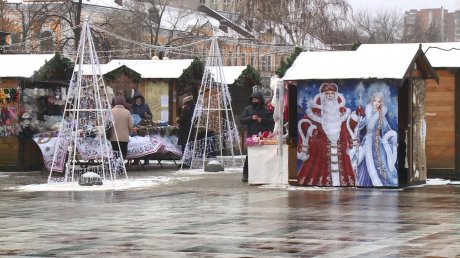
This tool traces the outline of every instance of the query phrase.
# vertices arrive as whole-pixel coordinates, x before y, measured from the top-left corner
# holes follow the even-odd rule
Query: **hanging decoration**
[[[241,156],[241,149],[239,143],[239,135],[235,121],[231,105],[231,98],[228,87],[225,80],[222,67],[222,58],[217,41],[217,36],[212,40],[199,92],[192,119],[192,126],[189,132],[187,143],[182,158],[182,163],[181,170],[185,166],[192,168],[200,168],[204,170],[205,165],[210,161],[220,159],[221,164],[231,166],[236,169],[235,149],[238,149]],[[231,155],[232,158],[229,163],[228,160],[224,160],[224,155]]]
[[[105,132],[113,126],[113,118],[108,97],[91,33],[90,25],[86,19],[83,25],[77,53],[76,64],[80,67],[73,72],[67,93],[61,128],[59,132],[55,146],[48,183],[63,182],[79,182],[83,175],[89,172],[97,174],[103,182],[107,180],[114,181],[119,176],[127,178],[126,169],[121,154],[113,151],[110,143]],[[81,68],[86,65],[91,66],[92,75],[83,75]]]
[[[19,93],[18,89],[14,88],[0,88],[0,137],[7,137],[14,136],[18,135],[19,131],[18,118],[17,112],[18,108],[18,103]]]

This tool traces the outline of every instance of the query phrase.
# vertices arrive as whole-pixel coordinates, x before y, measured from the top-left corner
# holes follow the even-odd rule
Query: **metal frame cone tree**
[[[63,116],[49,176],[48,183],[59,182],[79,182],[84,174],[89,174],[99,178],[103,183],[106,179],[112,181],[120,177],[127,178],[126,168],[121,154],[112,150],[111,144],[107,138],[107,132],[114,124],[111,108],[108,97],[91,33],[90,25],[86,19],[82,27],[74,71],[69,84]]]
[[[222,68],[222,58],[217,41],[217,37],[214,37],[211,42],[209,53],[206,59],[206,63],[200,88],[192,119],[192,125],[188,137],[187,144],[183,153],[181,169],[185,167],[194,168],[200,168],[204,169],[209,161],[217,160],[226,167],[232,167],[236,169],[237,165],[235,154],[235,149],[239,150],[239,158],[241,154],[240,140],[231,105],[231,98]],[[230,160],[224,156],[231,156]]]

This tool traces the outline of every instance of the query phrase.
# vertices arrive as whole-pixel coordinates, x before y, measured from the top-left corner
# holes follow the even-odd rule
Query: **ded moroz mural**
[[[297,180],[299,185],[308,186],[350,186],[373,187],[392,187],[398,186],[397,160],[398,118],[397,80],[367,82],[359,80],[335,80],[333,81],[307,81],[297,85],[298,97],[297,104],[298,112],[297,127],[299,139],[297,154],[298,163],[297,170]]]

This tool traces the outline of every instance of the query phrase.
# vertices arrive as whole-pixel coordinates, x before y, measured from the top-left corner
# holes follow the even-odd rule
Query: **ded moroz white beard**
[[[341,125],[341,119],[340,114],[339,105],[336,100],[323,99],[322,112],[321,111],[322,122],[321,122],[323,129],[327,136],[330,142],[334,144],[337,144],[340,135]]]

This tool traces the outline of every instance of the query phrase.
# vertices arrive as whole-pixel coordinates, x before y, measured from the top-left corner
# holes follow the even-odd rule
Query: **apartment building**
[[[447,42],[460,41],[460,10],[449,12],[449,10],[442,8],[424,9],[412,9],[405,12],[403,38],[404,42]]]

